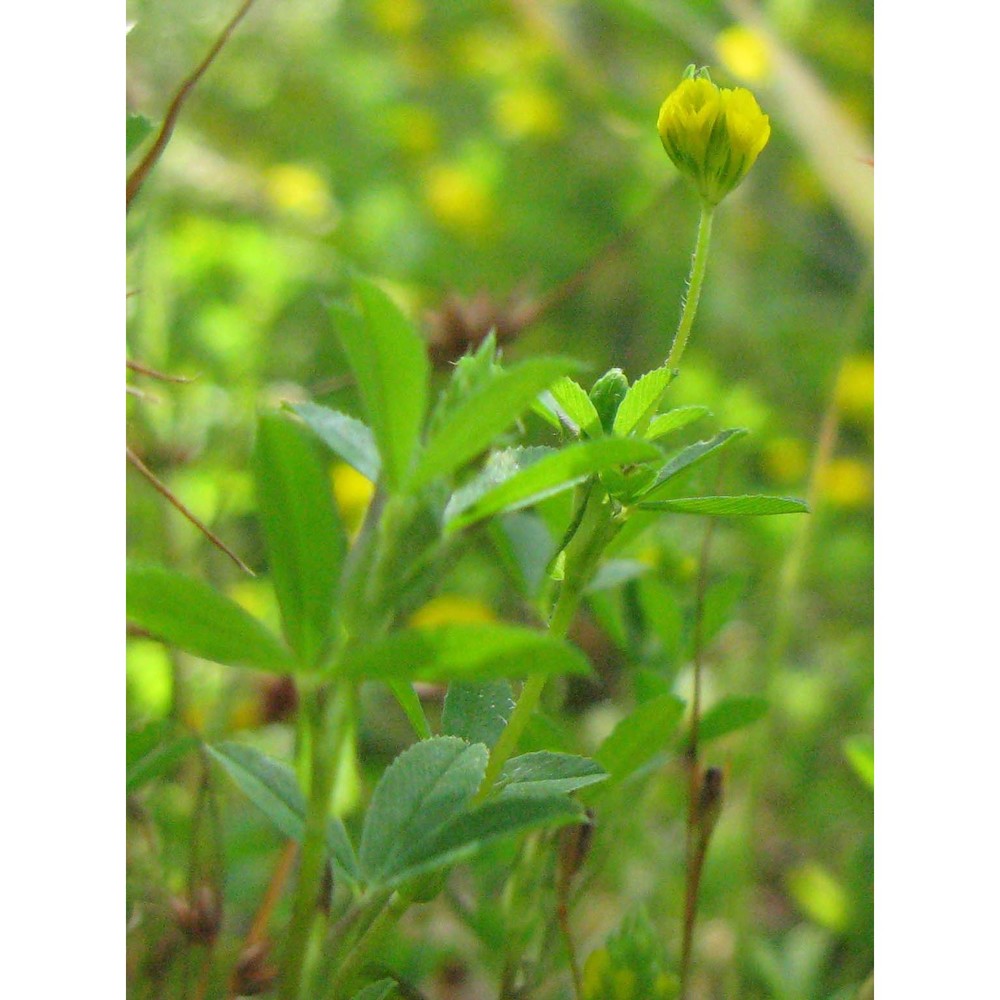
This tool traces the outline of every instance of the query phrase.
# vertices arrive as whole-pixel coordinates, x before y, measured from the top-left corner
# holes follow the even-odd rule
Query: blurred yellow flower
[[[767,81],[771,73],[772,65],[771,55],[765,37],[748,27],[736,24],[720,32],[715,39],[715,50],[720,62],[729,73],[752,84],[761,84]]]
[[[333,213],[333,204],[327,185],[319,174],[310,168],[299,164],[281,164],[270,168],[265,175],[265,188],[267,197],[275,208],[291,216],[314,222],[328,218]]]
[[[664,148],[679,171],[693,182],[706,203],[715,206],[741,182],[768,141],[770,134],[769,119],[761,111],[753,95],[743,88],[722,89],[713,83],[704,69],[695,73],[693,65],[681,83],[661,105],[657,126]]]
[[[873,475],[868,464],[853,458],[838,458],[831,461],[821,474],[820,485],[824,499],[834,506],[849,508],[863,507],[871,501],[873,494]]]
[[[229,716],[228,724],[231,731],[236,731],[255,728],[261,725],[263,721],[259,697],[243,698],[234,705]]]
[[[489,225],[493,217],[493,205],[487,185],[474,173],[466,168],[448,164],[438,164],[431,168],[425,177],[424,194],[427,205],[439,223],[446,228],[466,235],[479,234]]]
[[[332,483],[334,498],[346,531],[353,536],[359,530],[375,489],[374,484],[351,466],[345,463],[337,463],[331,470]]]
[[[498,94],[493,103],[493,116],[499,130],[505,137],[515,140],[527,138],[551,138],[561,133],[564,120],[564,113],[560,102],[545,89],[530,85],[523,85],[507,89]]]
[[[601,948],[591,952],[586,961],[583,972],[583,993],[587,1000],[603,1000],[604,981],[610,972],[612,963],[610,954],[606,948]]]
[[[784,484],[800,483],[808,472],[809,458],[807,449],[802,441],[789,437],[779,437],[766,442],[763,449],[763,463],[768,476],[777,483]]]
[[[843,415],[860,418],[867,418],[872,415],[874,404],[874,358],[868,354],[846,358],[838,376],[836,387],[836,402]]]
[[[454,624],[470,624],[494,622],[496,618],[491,608],[482,601],[458,595],[441,595],[432,599],[412,615],[408,623],[411,628],[430,628]]]
[[[424,5],[420,0],[369,0],[369,14],[376,27],[389,34],[404,35],[412,33],[424,20],[426,13]]]

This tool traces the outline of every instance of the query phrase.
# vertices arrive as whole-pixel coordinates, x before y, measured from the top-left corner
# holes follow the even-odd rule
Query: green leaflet
[[[664,491],[663,486],[675,476],[699,463],[734,440],[747,434],[748,430],[737,428],[722,431],[711,439],[697,442],[685,448],[667,462],[657,475],[655,480],[641,498],[642,503],[658,499]]]
[[[588,662],[577,649],[564,641],[539,631],[508,625],[482,623],[451,625],[433,628],[405,629],[350,651],[343,660],[342,669],[349,676],[362,680],[482,681],[539,674],[548,675],[589,672]]]
[[[433,734],[418,695],[410,683],[397,680],[389,680],[387,684],[399,705],[406,715],[419,739],[429,739]]]
[[[286,765],[269,757],[252,747],[231,741],[205,747],[241,790],[264,814],[283,835],[291,839],[301,840],[305,824],[306,804],[293,771]],[[352,883],[359,882],[359,867],[351,842],[341,821],[335,817],[330,817],[327,829],[327,847],[331,861],[338,874]]]
[[[230,599],[201,581],[162,567],[131,565],[127,568],[126,589],[126,612],[129,621],[162,641],[199,657],[228,665],[248,667],[280,673],[289,673],[300,668],[290,650],[259,621]]]
[[[506,680],[484,682],[471,682],[455,681],[448,686],[443,709],[441,724],[443,733],[460,737],[472,743],[482,743],[492,748],[505,727],[515,703],[511,686]]]
[[[641,424],[651,416],[663,393],[673,377],[673,370],[664,367],[652,370],[640,377],[629,389],[617,410],[613,426],[614,434],[624,436]]]
[[[502,796],[548,796],[561,793],[565,794],[580,788],[606,780],[610,776],[598,762],[589,758],[576,755],[546,751],[538,751],[511,758],[503,767],[497,786]]]
[[[659,753],[668,747],[683,713],[684,703],[671,693],[654,697],[640,705],[621,721],[604,741],[595,754],[596,760],[610,773],[612,783],[618,784]]]
[[[650,423],[645,435],[647,440],[652,440],[660,438],[683,428],[707,415],[711,412],[707,407],[698,405],[690,405],[676,408],[655,416]]]
[[[389,296],[368,279],[356,278],[354,284],[361,307],[360,315],[340,305],[333,308],[334,324],[357,382],[359,392],[380,453],[386,482],[392,492],[404,487],[420,437],[427,406],[429,365],[423,340]]]
[[[581,821],[584,811],[565,795],[540,797],[500,797],[463,812],[410,852],[406,868],[395,876],[391,884],[397,884],[423,874],[464,860],[492,841],[540,827],[555,827]]]
[[[551,395],[565,416],[584,434],[592,438],[602,436],[603,431],[599,414],[586,391],[576,382],[568,377],[562,377],[549,388]]]
[[[481,386],[476,388],[443,418],[441,426],[428,443],[419,460],[411,482],[413,489],[419,489],[438,477],[447,476],[486,449],[496,437],[512,425],[528,408],[541,392],[567,371],[579,367],[579,363],[567,358],[539,358],[523,362],[514,368],[499,372]]]
[[[370,428],[361,421],[343,413],[315,404],[301,404],[290,407],[321,440],[328,448],[372,482],[377,482],[381,467],[381,462],[374,436]]]
[[[659,454],[654,445],[636,440],[605,438],[592,441],[582,441],[539,458],[527,467],[519,467],[509,477],[481,492],[455,494],[445,511],[446,530],[454,531],[499,512],[520,509],[574,486],[590,476],[618,466],[656,460]],[[470,503],[469,496],[476,496]]]
[[[316,667],[329,640],[333,626],[335,597],[346,541],[334,505],[328,473],[309,435],[299,426],[284,416],[265,414],[259,419],[254,464],[260,518],[268,550],[269,570],[280,606],[286,638],[305,667]]]
[[[757,696],[731,696],[722,699],[702,714],[699,724],[699,742],[705,743],[746,727],[762,718],[767,712],[770,706],[767,699]]]
[[[809,513],[808,507],[803,501],[791,498],[760,495],[743,495],[739,496],[690,497],[648,502],[636,503],[636,508],[642,510],[721,516],[758,516],[791,513]]]
[[[141,114],[128,113],[126,124],[126,156],[129,157],[141,146],[144,141],[154,130],[154,123]]]
[[[364,822],[359,853],[360,868],[369,884],[384,885],[408,870],[410,859],[437,830],[458,815],[475,794],[485,773],[488,756],[487,748],[481,744],[470,744],[456,737],[444,736],[418,742],[398,756],[384,773],[375,790]]]

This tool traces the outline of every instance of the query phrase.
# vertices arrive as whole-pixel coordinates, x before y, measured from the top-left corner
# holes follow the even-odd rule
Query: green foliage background
[[[129,398],[128,440],[152,469],[254,568],[265,565],[249,466],[256,412],[284,401],[317,401],[358,412],[327,312],[354,270],[380,277],[415,318],[426,318],[451,293],[517,300],[551,290],[597,259],[576,290],[504,348],[510,360],[553,351],[636,376],[664,359],[679,311],[698,208],[661,149],[654,125],[659,104],[689,62],[709,64],[718,83],[751,85],[772,121],[772,139],[748,179],[719,211],[706,286],[683,374],[670,389],[670,404],[709,403],[714,413],[690,432],[692,441],[730,425],[752,430],[700,479],[706,487],[810,497],[809,518],[761,518],[719,525],[711,555],[709,703],[730,694],[769,702],[762,719],[711,744],[709,757],[727,769],[729,794],[706,867],[696,959],[700,997],[852,997],[872,966],[872,810],[867,747],[872,707],[871,252],[871,9],[853,0],[770,0],[751,10],[737,2],[405,0],[259,0],[188,103],[171,144],[129,216],[129,356],[154,368],[198,377],[187,385],[136,382],[156,400]],[[589,751],[630,706],[668,686],[686,697],[688,645],[702,527],[696,518],[665,518],[625,555],[647,566],[640,578],[596,594],[573,634],[597,668],[599,683],[572,683],[550,725],[571,750]],[[635,902],[643,902],[668,955],[677,953],[683,881],[683,780],[667,762],[600,818],[590,880],[576,912],[582,954],[599,947]],[[134,637],[128,655],[129,727],[169,718],[218,740],[238,731],[272,753],[287,751],[288,725],[267,722],[261,707],[274,692],[261,676],[224,670]],[[231,3],[133,2],[128,47],[129,110],[158,122],[175,88],[206,51],[233,9]],[[204,578],[277,627],[267,584],[244,577],[138,477],[129,475],[129,554]],[[435,996],[482,996],[490,963],[468,935],[449,935],[443,911],[429,907],[404,928],[386,961]],[[157,870],[134,838],[130,900],[146,899],[150,885],[183,886],[195,788],[181,770],[137,793],[162,838]],[[280,843],[251,808],[225,791],[226,913],[235,934],[249,921]],[[487,543],[469,547],[448,581],[452,613],[525,617]],[[411,738],[399,709],[372,691],[363,718],[364,767],[374,776]],[[152,917],[129,938],[136,957],[157,937]],[[762,38],[770,40],[769,66],[758,80],[754,60]],[[456,967],[466,976],[463,994],[444,992]]]

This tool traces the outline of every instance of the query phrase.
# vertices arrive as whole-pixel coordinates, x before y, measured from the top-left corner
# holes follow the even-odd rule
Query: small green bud
[[[629,388],[628,380],[620,368],[612,368],[598,379],[593,386],[589,394],[590,399],[598,413],[605,433],[611,433],[617,411]]]

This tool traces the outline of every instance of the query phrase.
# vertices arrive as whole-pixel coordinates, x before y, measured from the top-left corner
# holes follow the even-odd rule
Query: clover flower
[[[689,66],[681,83],[664,101],[659,112],[657,127],[663,146],[679,171],[694,183],[704,201],[713,208],[742,181],[769,139],[770,129],[768,116],[762,113],[753,94],[744,88],[722,89],[711,81],[707,69],[695,70],[694,66]]]

